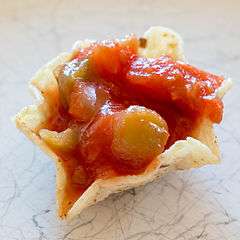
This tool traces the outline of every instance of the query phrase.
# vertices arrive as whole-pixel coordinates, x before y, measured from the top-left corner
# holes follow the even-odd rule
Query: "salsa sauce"
[[[169,56],[162,56],[155,59],[137,56],[138,40],[134,35],[123,40],[109,41],[94,43],[89,47],[79,51],[71,62],[63,66],[57,77],[61,97],[57,99],[59,107],[57,113],[50,117],[47,124],[47,129],[58,132],[71,128],[78,132],[78,142],[75,148],[69,152],[52,149],[59,157],[67,175],[67,181],[60,215],[64,216],[74,203],[91,184],[97,179],[103,179],[121,175],[138,174],[144,171],[149,164],[154,158],[136,161],[132,165],[127,161],[121,161],[113,154],[112,143],[114,136],[114,127],[116,123],[116,115],[133,105],[139,105],[157,112],[167,123],[166,143],[161,150],[168,148],[176,141],[191,136],[192,132],[203,118],[208,118],[214,123],[219,123],[222,118],[223,106],[221,100],[216,97],[216,89],[221,85],[223,78],[196,68],[180,61],[175,61]]]

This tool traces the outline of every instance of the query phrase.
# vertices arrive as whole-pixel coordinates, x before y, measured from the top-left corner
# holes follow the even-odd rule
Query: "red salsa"
[[[130,36],[123,40],[108,41],[91,44],[88,48],[80,50],[71,61],[58,67],[55,72],[59,87],[58,112],[49,118],[47,129],[58,132],[70,129],[74,132],[75,140],[74,146],[64,150],[50,146],[60,158],[64,166],[68,180],[65,189],[65,196],[62,213],[63,216],[73,204],[94,180],[108,178],[115,176],[142,173],[154,159],[177,140],[191,136],[192,131],[203,118],[208,118],[214,123],[219,123],[222,118],[223,105],[220,99],[216,97],[216,89],[221,85],[223,78],[201,70],[183,62],[173,60],[170,56],[162,56],[158,58],[148,58],[137,56],[139,41],[136,37]]]

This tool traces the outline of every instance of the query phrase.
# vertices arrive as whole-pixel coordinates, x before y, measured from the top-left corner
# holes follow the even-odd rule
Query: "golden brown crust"
[[[25,108],[18,113],[15,118],[16,126],[31,140],[55,160],[57,173],[56,178],[57,198],[60,217],[64,217],[71,218],[77,215],[85,208],[95,203],[104,199],[111,194],[117,192],[142,185],[152,181],[170,171],[181,169],[197,168],[207,164],[214,164],[219,162],[219,149],[213,129],[212,123],[206,119],[202,121],[198,128],[194,132],[193,137],[189,137],[185,140],[178,141],[154,160],[142,174],[138,175],[115,177],[111,179],[107,179],[103,180],[99,179],[94,182],[74,204],[70,210],[66,214],[63,208],[64,190],[67,183],[66,174],[60,160],[57,156],[44,142],[40,137],[38,133],[43,126],[48,116],[49,108],[46,95],[50,89],[54,91],[58,92],[57,83],[53,73],[54,69],[59,65],[71,59],[72,53],[63,53],[40,69],[31,81],[30,87],[33,91],[38,101],[37,104]],[[160,38],[157,34],[164,35],[165,40],[161,39],[160,43],[162,46],[154,53],[151,45],[150,54],[147,50],[148,45],[141,54],[147,56],[152,54],[156,56],[163,53],[167,54],[168,52],[173,55],[175,59],[183,59],[183,55],[180,37],[173,32],[165,28],[151,28],[144,36],[151,40],[151,34],[154,35],[155,40]],[[222,97],[231,85],[231,81],[226,81],[221,88],[220,97]],[[74,49],[86,46],[89,42],[79,42],[74,45]],[[173,41],[175,49],[172,49],[171,41]],[[170,34],[170,38],[166,37]]]

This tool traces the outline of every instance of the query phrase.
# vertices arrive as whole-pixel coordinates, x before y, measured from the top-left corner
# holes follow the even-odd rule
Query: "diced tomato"
[[[97,117],[93,124],[85,131],[81,138],[80,145],[80,149],[81,154],[84,158],[85,164],[91,176],[95,176],[97,171],[99,172],[101,168],[105,166],[110,164],[109,159],[110,161],[110,148],[112,139],[113,115],[103,115],[98,117]]]
[[[169,56],[163,56],[157,59],[143,58],[137,57],[131,64],[130,69],[126,77],[130,87],[136,91],[143,93],[146,97],[159,102],[166,103],[173,103],[183,111],[188,114],[206,114],[214,122],[220,122],[222,117],[222,109],[221,100],[216,98],[215,91],[221,84],[224,78],[206,72],[184,63],[172,60]]]
[[[108,79],[115,82],[121,79],[122,81],[128,69],[130,62],[131,58],[137,53],[137,48],[138,44],[137,37],[132,36],[122,41],[108,41],[104,42],[94,49],[89,59],[91,71],[95,73],[99,77]]]
[[[96,89],[93,85],[84,82],[76,81],[73,87],[73,88],[72,92],[70,96],[69,107],[69,114],[74,118],[75,118],[80,121],[85,122],[89,121],[94,115],[96,110],[96,101],[97,103]]]

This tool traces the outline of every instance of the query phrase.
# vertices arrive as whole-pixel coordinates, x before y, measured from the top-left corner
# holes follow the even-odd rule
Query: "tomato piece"
[[[109,155],[110,151],[110,146],[111,146],[113,130],[112,131],[115,114],[123,110],[123,105],[114,103],[115,102],[107,101],[101,108],[93,123],[85,130],[81,137],[81,143],[80,145],[82,154],[87,161],[88,162],[94,162],[98,156],[103,155]]]
[[[210,73],[205,72],[187,64],[173,60],[167,56],[163,56],[157,59],[145,58],[139,57],[132,61],[129,72],[128,72],[126,77],[131,88],[143,94],[148,98],[165,103],[173,103],[185,113],[192,115],[195,114],[202,114],[206,113],[209,118],[214,122],[221,122],[222,114],[221,100],[216,98],[215,94],[215,90],[221,85],[223,78]]]
[[[88,61],[86,58],[85,60],[73,59],[72,61],[65,64],[61,65],[56,69],[55,69],[54,73],[58,82],[59,91],[60,95],[60,99],[62,106],[66,109],[68,108],[69,100],[70,95],[73,89],[74,82],[78,79],[83,79],[87,77],[88,67]]]
[[[68,111],[70,115],[80,121],[86,122],[90,120],[94,115],[96,110],[96,101],[97,103],[96,89],[93,85],[84,82],[76,81],[73,87],[72,94],[71,92],[69,104],[69,109]]]
[[[88,127],[86,131],[82,134],[79,147],[79,151],[84,159],[85,164],[90,176],[94,177],[94,178],[102,172],[103,173],[107,166],[111,166],[111,161],[108,160],[111,159],[110,153],[110,149],[112,138],[113,115],[102,115],[97,117],[95,121]]]
[[[102,86],[93,84],[94,83],[86,82],[76,81],[73,87],[72,93],[70,95],[69,109],[68,111],[71,116],[79,121],[86,122],[91,120],[104,104],[110,98],[108,90]]]
[[[100,44],[94,49],[89,59],[91,71],[96,75],[102,78],[110,79],[115,82],[121,78],[124,78],[129,66],[132,56],[137,53],[138,41],[136,37],[132,36],[120,41],[107,41]]]

